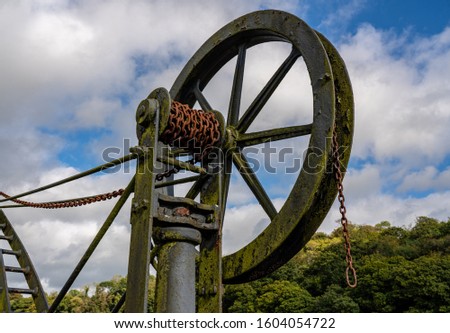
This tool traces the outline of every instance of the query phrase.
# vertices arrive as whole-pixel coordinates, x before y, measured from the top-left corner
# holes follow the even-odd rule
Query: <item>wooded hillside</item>
[[[330,234],[317,233],[302,251],[287,264],[266,278],[246,284],[226,286],[224,301],[224,312],[450,312],[450,219],[446,222],[426,217],[418,217],[413,227],[396,227],[385,221],[373,226],[350,225],[353,258],[358,277],[358,285],[356,289],[347,288],[345,277],[345,255],[340,227]],[[59,312],[110,312],[126,288],[126,278],[117,276],[111,280],[98,283],[94,290],[84,289],[70,291],[59,308]],[[34,310],[31,299],[12,296],[12,307],[14,311],[29,312]],[[153,310],[155,280],[153,276],[150,281],[149,311]],[[49,297],[50,304],[56,295],[52,293]]]

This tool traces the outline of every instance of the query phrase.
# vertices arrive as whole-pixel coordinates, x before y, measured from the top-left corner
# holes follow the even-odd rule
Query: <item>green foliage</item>
[[[343,288],[334,284],[327,287],[325,293],[315,298],[313,303],[309,310],[312,312],[319,313],[323,312],[330,313],[355,313],[360,312],[359,305],[349,296],[348,296]]]
[[[395,227],[385,220],[374,226],[349,225],[352,245],[352,252],[358,276],[358,286],[354,289],[347,287],[345,277],[345,255],[342,237],[342,229],[338,228],[329,235],[318,232],[305,247],[289,262],[270,275],[262,279],[245,284],[225,286],[223,306],[225,312],[263,312],[267,313],[286,312],[345,312],[450,312],[450,219],[445,222],[426,217],[418,217],[413,227]],[[87,286],[79,290],[71,290],[63,300],[57,311],[62,312],[110,312],[117,303],[126,289],[126,277],[116,276],[109,281],[104,281],[92,287]],[[18,295],[11,295],[11,306],[15,312],[34,312],[35,308],[32,298]],[[155,278],[151,277],[149,283],[148,309],[151,313],[154,309]],[[56,296],[56,292],[48,296],[50,305]]]
[[[226,287],[226,293],[223,302],[223,307],[229,311],[227,312],[244,313],[252,313],[256,312],[255,304],[255,300],[257,296],[257,292],[252,285],[248,284],[241,284],[239,285],[230,285]]]
[[[230,312],[430,312],[450,312],[450,221],[444,222],[425,217],[418,217],[412,229],[396,227],[385,221],[373,226],[349,226],[352,244],[352,252],[358,276],[358,285],[356,289],[347,288],[345,277],[345,255],[342,238],[342,229],[338,228],[329,235],[318,233],[311,240],[290,262],[269,276],[261,280],[237,286],[227,286],[225,295],[224,310]]]
[[[10,294],[10,298],[11,310],[14,312],[36,312],[35,304],[34,303],[32,297],[24,297],[20,294]]]

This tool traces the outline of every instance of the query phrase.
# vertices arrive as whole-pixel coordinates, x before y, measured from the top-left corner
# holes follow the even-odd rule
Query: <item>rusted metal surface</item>
[[[346,247],[347,281],[351,286],[350,275],[357,281],[350,250],[342,184],[352,145],[354,108],[351,84],[342,58],[328,40],[297,17],[281,11],[267,10],[247,14],[229,23],[212,36],[194,55],[183,69],[169,92],[163,88],[158,88],[139,104],[136,113],[138,145],[129,156],[113,161],[115,165],[134,158],[138,159],[133,187],[135,194],[132,202],[130,243],[127,290],[115,308],[117,312],[125,302],[125,312],[147,312],[149,265],[157,255],[156,310],[160,312],[222,312],[223,283],[242,283],[265,276],[285,263],[307,243],[322,222],[338,194]],[[284,205],[277,211],[269,196],[243,153],[243,148],[267,142],[305,136],[310,137],[304,165]],[[312,124],[295,124],[266,131],[252,132],[248,130],[272,95],[299,59],[304,61],[310,77],[313,97]],[[233,164],[271,221],[269,226],[251,242],[235,253],[222,258],[222,230]],[[272,42],[284,42],[291,46],[291,51],[246,110],[241,110],[247,50],[257,45]],[[214,101],[209,101],[203,92],[213,77],[232,59],[236,59],[227,116],[214,110]],[[36,190],[23,193],[0,201],[14,201],[19,204],[43,208],[59,208],[81,205],[121,195],[118,191],[103,195],[49,203],[32,203],[19,198],[101,170],[95,168],[86,172]],[[54,311],[108,228],[101,230],[50,309]],[[173,198],[173,185],[194,182],[184,198]],[[174,179],[174,175],[182,169],[199,174],[185,179]],[[0,292],[0,308],[6,309],[8,293],[4,287]],[[36,298],[41,289],[30,285],[30,293]],[[123,202],[132,190],[127,187],[119,202]],[[111,225],[116,208],[105,223]],[[10,234],[5,233],[2,239],[14,241]],[[191,109],[197,101],[203,110]],[[1,261],[3,274],[8,269]],[[27,266],[21,264],[19,270],[23,271]],[[11,252],[22,251],[16,246]],[[193,201],[199,194],[200,202]],[[152,250],[152,238],[156,246]],[[192,160],[186,161],[188,154]]]
[[[202,232],[209,232],[218,230],[219,226],[218,220],[219,214],[219,207],[216,205],[211,205],[200,203],[187,198],[167,196],[162,194],[158,194],[157,197],[155,212],[155,223],[160,227],[171,227],[175,225],[179,225],[196,229]]]
[[[202,110],[191,109],[189,106],[176,101],[172,101],[168,122],[166,128],[159,139],[164,143],[169,145],[183,148],[193,152],[193,157],[195,161],[200,161],[206,156],[213,146],[219,142],[220,136],[219,122],[212,112],[206,112]]]
[[[38,188],[18,194],[4,199],[0,199],[0,203],[8,201],[29,195],[33,194],[68,183],[96,173],[104,171],[114,167],[120,164],[128,162],[137,158],[137,154],[131,154],[124,156],[88,170],[66,178]]]
[[[333,136],[333,156],[334,160],[333,167],[337,184],[339,207],[339,211],[341,215],[340,220],[343,232],[344,241],[344,245],[346,253],[346,262],[347,266],[345,271],[347,284],[349,287],[354,288],[357,286],[357,276],[356,271],[353,265],[353,261],[351,252],[351,248],[350,237],[348,229],[348,220],[346,216],[346,208],[345,203],[344,188],[342,183],[343,177],[341,170],[340,159],[339,146],[336,131],[334,131]],[[350,273],[352,276],[350,279]]]

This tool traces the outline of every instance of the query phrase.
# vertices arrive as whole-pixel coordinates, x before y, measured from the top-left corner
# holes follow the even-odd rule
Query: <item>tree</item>
[[[226,286],[224,295],[223,300],[223,308],[224,312],[245,313],[250,312],[256,312],[255,305],[255,300],[257,296],[257,291],[253,288],[251,283],[245,283],[247,284],[232,285]]]
[[[302,288],[294,282],[286,281],[279,281],[277,280],[264,286],[261,291],[260,295],[256,299],[256,312],[270,313],[285,312],[307,312],[311,304],[313,299],[309,292]]]
[[[223,301],[224,312],[417,312],[450,312],[450,219],[445,222],[426,217],[419,217],[413,227],[409,228],[393,226],[385,220],[374,226],[349,225],[354,263],[358,277],[358,287],[352,290],[346,286],[345,271],[346,267],[345,254],[342,237],[342,228],[338,228],[329,235],[322,233],[315,234],[305,247],[285,265],[266,277],[249,283],[225,286]],[[96,284],[93,293],[90,286],[69,291],[58,308],[58,312],[110,312],[126,290],[126,277],[116,276],[109,280]],[[34,312],[35,308],[31,298],[18,295],[11,295],[11,307],[16,312]],[[155,278],[151,276],[149,281],[148,312],[154,311]],[[49,294],[49,304],[56,298],[56,293]]]
[[[355,313],[360,312],[359,306],[347,293],[343,288],[334,284],[329,286],[324,294],[315,298],[313,303],[310,308],[310,311],[320,313],[324,312],[343,313]]]

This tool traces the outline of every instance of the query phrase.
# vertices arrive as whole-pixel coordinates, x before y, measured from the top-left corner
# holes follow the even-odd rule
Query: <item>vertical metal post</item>
[[[4,265],[3,257],[3,253],[1,251],[0,253],[0,313],[11,312],[7,283]]]
[[[132,202],[131,215],[131,234],[127,282],[127,290],[125,308],[125,312],[142,313],[147,311],[149,269],[154,206],[153,205],[153,198],[155,186],[155,175],[154,170],[156,159],[156,153],[159,119],[159,104],[157,100],[153,99],[146,99],[139,105],[136,116],[137,124],[137,133],[139,140],[139,146],[136,150],[139,155],[136,172],[135,185],[135,195]]]
[[[204,235],[200,248],[200,257],[198,265],[198,312],[207,313],[222,313],[223,286],[222,281],[222,224],[221,217],[218,217],[218,228],[213,232]],[[223,180],[224,166],[224,158],[222,150],[215,150],[216,158],[212,161],[212,165],[219,166],[218,170],[212,171],[213,175],[210,180],[201,193],[201,203],[219,207],[223,204],[221,196],[222,191],[221,184]],[[222,115],[215,115],[223,124]]]
[[[156,311],[167,313],[194,313],[196,310],[196,260],[198,252],[195,248],[201,241],[201,234],[198,230],[188,227],[162,227],[155,230],[155,240],[160,248],[158,252],[158,270],[156,288]]]

